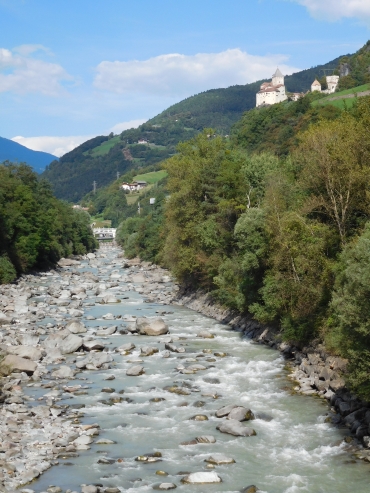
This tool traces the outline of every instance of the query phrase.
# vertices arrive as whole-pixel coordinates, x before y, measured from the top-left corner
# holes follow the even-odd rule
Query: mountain
[[[51,154],[39,151],[35,151],[11,140],[6,138],[0,137],[0,163],[5,161],[16,162],[24,162],[31,166],[38,173],[42,173],[49,164],[53,161],[58,160],[58,158]]]
[[[52,184],[57,197],[72,201],[78,201],[92,189],[94,180],[99,188],[117,179],[117,172],[121,174],[130,171],[136,171],[144,167],[153,166],[153,171],[158,163],[176,152],[176,146],[179,142],[188,140],[205,128],[212,128],[222,135],[229,134],[233,125],[240,120],[245,112],[255,107],[256,95],[263,80],[249,84],[232,86],[228,88],[212,89],[190,97],[170,107],[137,128],[123,131],[119,136],[100,136],[86,142],[47,167],[43,174]],[[342,71],[344,60],[353,60],[358,54],[337,58],[325,64],[310,68],[285,77],[285,84],[289,92],[307,92],[315,78],[323,78],[324,74]],[[366,44],[363,50],[368,49]]]

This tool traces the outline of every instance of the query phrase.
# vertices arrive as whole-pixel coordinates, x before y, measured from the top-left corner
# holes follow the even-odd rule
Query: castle
[[[260,90],[256,96],[256,107],[276,104],[288,99],[284,82],[284,76],[278,68],[272,78],[271,82],[265,82],[260,86]],[[339,80],[339,76],[334,75],[326,77],[326,80],[328,88],[323,91],[320,83],[316,78],[311,87],[311,92],[318,91],[326,94],[330,94],[335,92],[337,88]],[[302,93],[293,93],[288,95],[292,101],[296,101],[305,95]]]
[[[318,91],[316,92],[321,92],[327,94],[331,94],[335,92],[337,88],[339,81],[339,76],[335,75],[331,75],[333,76],[326,76],[327,89],[322,91],[322,87],[320,82],[316,79],[315,80],[311,86],[311,92]]]
[[[256,106],[269,105],[279,103],[288,99],[285,88],[284,80],[284,76],[278,68],[272,77],[272,81],[263,83],[260,87],[260,91],[256,94]]]

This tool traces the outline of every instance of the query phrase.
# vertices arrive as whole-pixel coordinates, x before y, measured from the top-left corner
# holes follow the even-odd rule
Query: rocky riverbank
[[[305,395],[317,396],[326,399],[334,414],[329,418],[334,425],[347,427],[353,437],[347,441],[354,446],[348,449],[358,457],[370,462],[370,403],[364,402],[350,392],[345,386],[344,377],[347,361],[342,358],[331,355],[327,352],[324,346],[319,344],[302,348],[295,347],[282,341],[278,330],[274,327],[265,326],[247,316],[244,316],[219,306],[213,301],[211,296],[202,292],[180,292],[177,302],[194,310],[228,325],[234,330],[241,331],[256,342],[267,345],[282,352],[288,363],[291,370],[290,377],[296,384],[294,390]]]
[[[0,286],[0,369],[1,375],[0,414],[0,491],[11,491],[32,481],[52,466],[58,464],[57,460],[76,457],[80,451],[88,449],[95,436],[99,435],[99,424],[81,425],[80,420],[79,405],[58,405],[59,401],[67,395],[72,398],[84,393],[89,387],[86,376],[81,376],[81,370],[108,370],[114,358],[107,339],[117,331],[136,331],[130,320],[107,313],[103,318],[108,321],[117,320],[117,326],[101,326],[88,332],[83,320],[85,309],[97,303],[109,306],[119,302],[117,288],[122,279],[117,267],[126,267],[125,285],[119,292],[120,296],[127,290],[134,290],[161,304],[170,304],[176,293],[176,286],[165,284],[170,279],[167,272],[157,267],[134,260],[128,261],[118,256],[111,266],[102,265],[101,261],[106,257],[105,253],[99,252],[79,258],[61,260],[57,269],[44,273],[23,276],[14,284]],[[89,270],[81,270],[81,261],[88,261],[88,267],[97,271],[97,276]],[[82,488],[82,493],[98,493],[98,488],[86,486]],[[109,277],[109,282],[100,282],[99,273]],[[58,493],[61,489],[53,486],[48,489],[48,493]],[[30,397],[30,390],[37,391],[38,398]],[[33,489],[25,488],[24,492],[31,493]],[[115,493],[108,488],[104,493]]]

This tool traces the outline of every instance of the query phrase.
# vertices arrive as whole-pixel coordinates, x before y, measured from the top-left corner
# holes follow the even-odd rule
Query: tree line
[[[89,216],[85,212],[71,209],[71,205],[58,200],[54,197],[49,184],[44,180],[39,180],[38,175],[32,171],[32,168],[24,164],[13,164],[8,161],[0,165],[0,284],[12,282],[17,276],[34,268],[44,268],[54,265],[61,257],[65,257],[75,254],[84,254],[92,250],[97,246],[89,224]]]
[[[233,139],[224,139],[209,128],[188,142],[179,144],[177,154],[163,163],[169,175],[164,194],[167,198],[161,205],[162,216],[154,219],[149,215],[123,224],[121,239],[129,254],[160,262],[171,269],[181,284],[194,290],[199,288],[210,292],[216,300],[225,306],[251,315],[260,322],[279,326],[283,338],[301,346],[319,337],[333,352],[349,358],[348,382],[360,396],[370,399],[370,198],[370,98],[360,98],[352,111],[328,112],[329,118],[316,118],[313,125],[299,125],[287,152],[275,153],[276,149],[263,149],[259,145],[253,153],[249,142],[257,137],[249,129],[258,126],[262,131],[279,111],[278,105],[296,111],[306,102],[277,105],[245,118],[236,127]]]

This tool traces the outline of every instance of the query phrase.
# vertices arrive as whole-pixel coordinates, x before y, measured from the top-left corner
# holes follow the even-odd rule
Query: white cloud
[[[72,150],[77,146],[95,136],[96,135],[87,135],[83,136],[65,136],[61,137],[49,136],[29,137],[17,136],[12,138],[12,140],[28,148],[33,150],[47,152],[59,157]]]
[[[308,9],[312,16],[319,18],[322,18],[333,21],[337,20],[343,17],[348,17],[359,18],[361,21],[370,22],[370,0],[296,0],[292,0],[304,6]]]
[[[187,96],[211,88],[226,87],[237,84],[244,84],[268,77],[275,71],[277,64],[286,75],[299,70],[286,64],[288,57],[284,55],[273,55],[259,56],[251,55],[239,49],[230,49],[219,53],[201,53],[189,56],[180,54],[168,54],[155,57],[142,61],[103,61],[97,66],[94,84],[98,89],[118,93],[141,93],[167,95]]]
[[[149,119],[137,119],[135,120],[128,121],[126,122],[118,123],[109,129],[109,133],[112,132],[115,134],[120,134],[122,131],[133,128],[137,128],[140,125],[146,122]]]
[[[32,93],[41,93],[45,95],[54,96],[59,95],[63,90],[62,82],[73,79],[59,64],[47,62],[30,56],[29,55],[41,49],[48,50],[41,45],[24,45],[12,51],[4,48],[0,48],[0,92],[14,92],[19,94]]]

